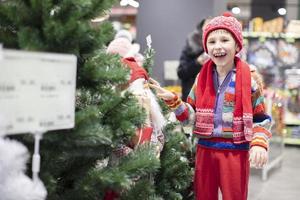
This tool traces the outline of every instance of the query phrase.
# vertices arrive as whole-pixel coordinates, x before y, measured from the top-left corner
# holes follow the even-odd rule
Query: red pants
[[[222,200],[246,200],[248,191],[249,167],[249,154],[247,150],[226,150],[214,149],[201,146],[197,144],[196,161],[195,167],[194,188],[196,200],[218,200],[218,189],[220,188],[222,195]]]

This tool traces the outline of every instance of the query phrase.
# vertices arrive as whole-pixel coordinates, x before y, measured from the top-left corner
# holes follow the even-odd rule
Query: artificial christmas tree
[[[41,143],[41,171],[40,176],[48,191],[48,200],[68,200],[103,199],[107,191],[118,191],[120,199],[175,199],[185,198],[181,194],[190,182],[190,169],[185,158],[186,149],[182,149],[177,153],[179,149],[170,145],[162,152],[162,157],[173,161],[162,162],[164,168],[160,168],[160,162],[152,146],[142,145],[127,156],[120,159],[117,165],[109,165],[109,159],[113,151],[118,145],[128,143],[134,134],[136,129],[142,126],[146,117],[136,98],[128,92],[123,93],[119,86],[127,83],[129,76],[129,69],[125,68],[117,55],[109,55],[104,50],[105,46],[113,37],[113,28],[109,22],[104,22],[95,28],[91,24],[91,19],[104,14],[117,1],[105,0],[9,0],[0,2],[0,42],[7,48],[11,48],[28,50],[75,54],[78,58],[77,75],[76,110],[75,129],[56,131],[45,134]],[[172,178],[173,174],[167,173],[170,166],[175,164],[184,168],[173,170],[174,173],[183,172],[183,177],[178,176],[177,184]],[[31,135],[13,136],[26,144],[32,151],[33,143]],[[161,187],[168,182],[168,191],[163,191],[156,186],[159,181]],[[168,135],[166,144],[173,140],[173,134]],[[182,137],[178,140],[179,144],[187,139]],[[172,158],[168,157],[168,152],[172,153]]]

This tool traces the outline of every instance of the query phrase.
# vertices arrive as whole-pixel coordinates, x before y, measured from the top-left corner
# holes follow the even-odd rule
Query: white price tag
[[[148,35],[146,38],[147,46],[148,48],[152,48],[151,47],[152,42],[151,35]]]
[[[179,61],[177,60],[168,60],[164,62],[164,79],[169,80],[176,80],[174,81],[178,80],[177,71],[177,69],[179,65]]]
[[[31,52],[3,49],[3,59],[0,66],[0,115],[6,119],[6,123],[4,131],[8,134],[35,132],[39,131],[43,132],[51,130],[65,129],[74,127],[75,109],[76,68],[77,64],[77,58],[73,55],[48,53]]]

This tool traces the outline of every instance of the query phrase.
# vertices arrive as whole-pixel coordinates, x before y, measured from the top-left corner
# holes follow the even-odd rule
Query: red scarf
[[[233,116],[233,138],[236,143],[242,142],[246,140],[249,141],[252,139],[253,134],[252,130],[253,122],[253,115],[251,99],[251,73],[248,64],[247,64],[236,57],[235,60],[236,71],[235,100]],[[213,78],[213,70],[214,64],[212,60],[205,63],[198,78],[196,93],[196,121],[195,126],[194,133],[198,135],[209,136],[212,134],[214,127],[214,109],[216,98],[216,92],[214,87]]]

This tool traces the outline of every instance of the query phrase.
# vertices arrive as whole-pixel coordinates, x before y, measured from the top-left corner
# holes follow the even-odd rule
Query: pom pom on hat
[[[136,56],[134,55],[138,53],[140,48],[139,44],[134,43],[133,45],[127,38],[119,37],[121,38],[117,38],[110,42],[110,43],[107,48],[106,52],[108,53],[115,54],[119,54],[122,58],[129,57],[134,57]]]
[[[225,12],[222,16],[218,16],[209,21],[209,23],[204,27],[203,36],[203,44],[206,54],[207,52],[207,48],[206,44],[209,33],[215,30],[220,29],[224,29],[230,32],[234,38],[236,42],[240,48],[240,50],[242,49],[243,45],[242,26],[238,20],[234,17],[232,15],[230,12]]]
[[[117,38],[110,42],[110,43],[107,48],[106,52],[109,53],[114,54],[118,54],[122,57],[126,57],[127,53],[128,54],[132,47],[132,45],[129,41],[128,39],[122,38]]]
[[[232,13],[228,11],[226,12],[225,13],[224,11],[223,16],[228,17],[233,17]]]
[[[116,33],[116,34],[114,38],[114,39],[119,38],[124,38],[129,40],[129,42],[132,42],[133,41],[132,34],[128,31],[124,29],[120,30]]]

